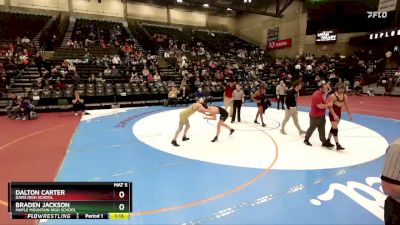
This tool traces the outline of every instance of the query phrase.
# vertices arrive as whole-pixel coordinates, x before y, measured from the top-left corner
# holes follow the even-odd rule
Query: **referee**
[[[234,123],[235,121],[236,113],[239,124],[241,121],[241,109],[243,102],[244,104],[244,99],[245,95],[243,91],[241,90],[241,86],[238,84],[236,84],[236,88],[233,92],[233,111],[231,123]]]
[[[384,209],[384,213],[385,225],[400,225],[400,137],[388,148],[386,155],[383,171],[381,176],[382,184],[382,188],[385,194],[389,195],[388,196],[385,202]]]

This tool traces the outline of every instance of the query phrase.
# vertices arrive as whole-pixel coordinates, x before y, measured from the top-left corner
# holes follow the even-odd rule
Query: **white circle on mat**
[[[158,150],[185,158],[223,165],[263,169],[271,165],[276,156],[276,149],[273,140],[277,143],[278,149],[277,160],[272,169],[285,170],[307,170],[337,168],[362,164],[376,159],[384,155],[388,144],[384,137],[370,129],[353,122],[342,120],[339,126],[339,136],[341,145],[345,147],[345,151],[328,150],[321,147],[317,129],[310,140],[312,147],[303,144],[304,137],[299,136],[291,118],[285,127],[287,135],[282,135],[278,126],[284,118],[285,111],[273,109],[268,109],[264,116],[268,127],[264,128],[253,123],[257,109],[253,107],[242,107],[242,123],[230,123],[230,117],[226,123],[237,131],[230,137],[228,129],[222,128],[218,142],[210,143],[216,133],[216,121],[207,121],[203,119],[204,114],[196,113],[189,118],[191,127],[188,133],[189,141],[181,142],[182,134],[178,138],[179,147],[172,146],[171,141],[178,126],[180,109],[166,111],[150,115],[140,120],[132,127],[133,133],[140,141]],[[309,127],[309,115],[305,112],[299,112],[299,122],[304,131]],[[328,134],[330,127],[330,123],[327,117],[326,134]],[[259,130],[264,130],[268,135]]]

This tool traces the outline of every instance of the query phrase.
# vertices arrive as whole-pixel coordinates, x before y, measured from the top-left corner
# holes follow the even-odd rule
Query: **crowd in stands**
[[[120,23],[116,23],[90,20],[78,19],[75,26],[71,40],[68,40],[67,45],[70,48],[86,48],[90,46],[98,46],[104,49],[111,47],[120,48],[127,41],[128,37],[124,29]]]
[[[225,33],[198,31],[193,32],[190,36],[175,28],[151,26],[145,26],[152,38],[153,43],[159,47],[158,56],[138,49],[128,37],[121,24],[113,23],[103,23],[99,21],[77,20],[72,39],[67,43],[67,47],[84,49],[84,57],[72,57],[61,62],[44,62],[41,55],[35,51],[28,37],[18,38],[11,44],[3,45],[0,50],[0,56],[7,58],[10,64],[17,65],[36,65],[40,77],[35,80],[32,85],[32,91],[39,95],[44,91],[59,93],[69,93],[69,97],[78,96],[74,90],[80,86],[79,93],[85,98],[85,83],[90,89],[91,93],[96,89],[98,96],[102,96],[105,87],[110,89],[109,93],[120,93],[125,91],[131,94],[135,92],[151,96],[153,89],[158,89],[156,93],[163,94],[162,98],[167,98],[172,105],[176,105],[179,99],[188,100],[197,97],[205,97],[211,101],[213,97],[221,96],[227,83],[235,82],[241,86],[247,97],[256,92],[260,84],[264,84],[268,95],[276,95],[277,87],[283,82],[287,87],[297,80],[301,80],[304,84],[305,89],[309,88],[313,90],[321,80],[329,81],[334,84],[341,80],[348,85],[349,89],[360,91],[362,86],[375,81],[390,88],[399,84],[400,72],[385,74],[385,67],[390,59],[398,61],[398,52],[383,54],[370,51],[360,50],[349,56],[336,55],[332,56],[326,55],[319,57],[309,54],[298,55],[293,58],[278,59],[270,56],[260,48],[249,44],[232,35]],[[92,54],[91,49],[94,46],[107,49],[111,48],[116,50],[115,54],[101,56]],[[174,74],[168,74],[161,71],[159,63],[160,57],[166,60],[172,58],[168,63]],[[0,75],[4,74],[5,69],[0,65]],[[82,102],[79,95],[75,102]]]

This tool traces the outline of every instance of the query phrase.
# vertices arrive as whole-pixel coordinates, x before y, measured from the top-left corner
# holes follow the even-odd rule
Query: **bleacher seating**
[[[37,34],[51,18],[50,16],[43,15],[27,14],[7,12],[0,12],[0,40],[4,41],[8,41],[14,43],[17,37],[23,38],[25,36],[31,40],[37,35]]]
[[[316,75],[329,80],[328,70],[335,69],[340,73],[352,65],[357,64],[360,59],[364,59],[365,55],[361,54],[354,58],[342,59],[338,57],[324,57],[308,59],[304,56],[294,59],[278,60],[270,56],[257,47],[240,39],[229,33],[177,27],[148,24],[135,24],[129,23],[130,32],[140,41],[146,51],[136,48],[136,42],[134,51],[127,55],[121,48],[129,38],[127,32],[121,23],[83,19],[77,19],[69,26],[72,41],[83,42],[85,46],[73,47],[64,47],[56,49],[53,58],[46,61],[42,68],[42,72],[51,71],[46,75],[40,77],[38,68],[33,62],[21,67],[7,63],[2,64],[10,73],[14,73],[12,89],[10,91],[39,97],[38,106],[59,105],[64,107],[73,97],[74,90],[78,90],[88,104],[95,104],[102,105],[106,103],[125,102],[163,102],[167,97],[171,85],[180,86],[184,73],[191,74],[188,78],[186,87],[191,90],[190,98],[194,98],[194,92],[200,88],[207,90],[215,98],[221,98],[227,81],[234,80],[241,84],[247,97],[258,83],[263,82],[267,85],[267,92],[268,96],[274,96],[276,83],[280,80],[286,80],[289,86],[293,79],[301,79],[306,84],[301,93],[311,94],[316,88]],[[141,73],[146,65],[151,74],[159,73],[162,77],[160,82],[150,81]],[[107,67],[111,68],[113,65],[118,69],[119,75],[99,77]],[[101,61],[104,55],[111,57],[119,55],[122,63],[113,64],[110,60]],[[67,63],[73,63],[76,69],[76,73],[70,71],[62,74],[58,71],[68,71],[64,63],[67,58]],[[352,71],[355,77],[363,76],[362,66],[355,66]],[[311,64],[316,68],[323,67],[323,69],[309,72],[305,72],[305,67]],[[41,88],[37,87],[38,78],[44,78],[44,83]],[[385,93],[384,87],[376,87],[376,94]],[[165,41],[160,43],[156,40],[159,35],[165,35]],[[162,53],[167,50],[173,54],[165,59]],[[397,70],[386,71],[387,76],[393,76]],[[378,58],[366,58],[366,64],[371,63]],[[131,80],[132,74],[137,74],[140,81]],[[57,68],[58,72],[50,76],[52,68]],[[186,51],[181,50],[181,44],[186,44]],[[177,48],[170,46],[169,40],[173,41]],[[154,58],[154,49],[158,50],[158,57]],[[301,66],[300,70],[293,69],[296,64]],[[93,40],[93,43],[84,43],[86,39]],[[368,77],[373,77],[380,72],[376,71]],[[222,78],[215,76],[220,70]],[[204,54],[199,54],[199,49],[204,49]],[[184,60],[186,65],[181,64]]]

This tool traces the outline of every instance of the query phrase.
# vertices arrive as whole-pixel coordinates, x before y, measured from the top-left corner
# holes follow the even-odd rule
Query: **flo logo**
[[[340,192],[348,197],[365,209],[378,218],[383,221],[384,219],[384,204],[386,197],[382,190],[382,188],[380,185],[380,177],[368,177],[365,184],[353,181],[347,181],[346,185],[338,183],[334,183],[330,185],[328,189],[325,193],[320,195],[315,199],[311,199],[310,203],[316,206],[321,206],[323,202],[331,201],[335,197],[335,193]],[[374,185],[379,185],[378,189],[374,188]],[[370,196],[365,196],[367,194]]]
[[[387,16],[387,12],[370,11],[369,10],[368,12],[367,10],[368,18],[387,18],[388,14]]]

